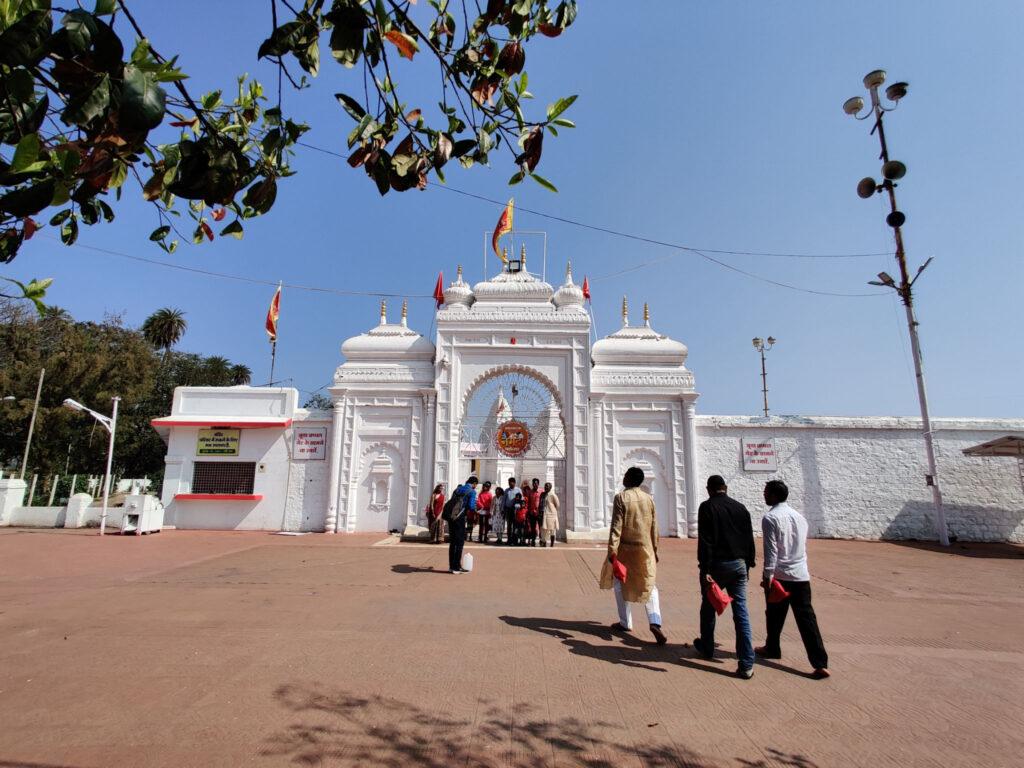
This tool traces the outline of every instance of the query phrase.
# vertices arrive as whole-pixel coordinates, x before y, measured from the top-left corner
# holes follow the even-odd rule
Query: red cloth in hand
[[[612,566],[613,572],[613,576],[621,582],[625,583],[627,576],[627,567],[613,555]]]
[[[778,603],[791,595],[776,578],[772,578],[770,584],[766,599],[768,603]]]
[[[709,601],[718,615],[722,614],[729,603],[733,600],[717,583],[712,581],[707,588],[707,596]]]

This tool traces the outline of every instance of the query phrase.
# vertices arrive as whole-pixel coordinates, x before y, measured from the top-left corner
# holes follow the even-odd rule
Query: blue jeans
[[[732,597],[732,608],[736,639],[736,654],[741,668],[750,669],[754,664],[754,655],[749,618],[746,603],[748,572],[745,561],[740,560],[712,563],[709,573],[716,583]],[[717,615],[706,594],[707,583],[701,579],[702,601],[700,611],[700,622],[701,644],[710,654],[714,648],[714,635]]]

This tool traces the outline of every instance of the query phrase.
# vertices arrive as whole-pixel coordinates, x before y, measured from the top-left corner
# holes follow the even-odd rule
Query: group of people
[[[495,543],[516,546],[536,546],[539,537],[541,547],[554,547],[559,527],[558,515],[560,501],[551,483],[547,482],[541,490],[539,478],[532,478],[532,485],[525,482],[522,488],[517,487],[515,478],[509,477],[507,488],[497,487],[491,492],[492,482],[484,482],[480,493],[475,492],[480,480],[472,475],[452,493],[459,498],[452,508],[448,522],[449,538],[449,569],[451,573],[466,573],[462,566],[462,551],[466,540],[472,540],[474,527],[478,530],[478,542],[487,543],[492,532],[496,536]],[[433,491],[426,511],[432,543],[444,542],[444,520],[443,513],[446,502],[443,484],[438,484]]]
[[[707,482],[708,499],[698,509],[698,564],[701,594],[700,635],[692,642],[697,654],[706,659],[714,658],[717,611],[712,599],[717,588],[730,596],[736,637],[737,675],[744,679],[752,678],[755,656],[767,659],[781,659],[780,636],[791,607],[815,679],[829,678],[828,659],[811,601],[811,587],[806,555],[807,521],[787,503],[789,489],[781,479],[766,482],[763,499],[770,508],[762,520],[764,559],[761,586],[765,593],[767,639],[763,646],[754,647],[747,607],[747,586],[750,569],[755,567],[755,545],[751,515],[743,504],[729,496],[726,481],[719,475],[711,475]],[[632,466],[623,477],[624,490],[614,497],[607,561],[602,569],[600,587],[614,590],[620,620],[612,624],[614,631],[632,632],[632,619],[628,602],[644,603],[651,631],[659,645],[668,641],[662,627],[656,572],[658,557],[658,527],[653,498],[640,488],[644,480],[643,470]]]

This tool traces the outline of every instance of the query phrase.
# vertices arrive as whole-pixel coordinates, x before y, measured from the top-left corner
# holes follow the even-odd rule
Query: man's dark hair
[[[515,478],[513,477],[509,477],[508,480],[509,483],[513,483],[515,482]]]
[[[489,489],[491,487],[491,483],[490,481],[486,481],[483,483],[483,487],[485,491]]]
[[[480,481],[478,479],[475,475],[471,475],[466,482],[470,485],[476,484]]]
[[[639,487],[643,482],[645,478],[645,475],[642,469],[634,466],[627,469],[624,478],[624,485],[628,488]]]
[[[779,502],[783,502],[788,499],[789,491],[787,486],[783,480],[769,480],[765,486],[765,492],[769,494]]]
[[[712,492],[727,488],[727,485],[723,477],[719,475],[711,475],[707,481],[707,490]]]

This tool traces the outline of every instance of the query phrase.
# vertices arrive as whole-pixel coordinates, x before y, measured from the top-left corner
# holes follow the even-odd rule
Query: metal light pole
[[[24,453],[19,478],[24,479],[36,418],[40,400],[41,393],[45,372],[45,368],[41,369],[38,381],[37,390]]]
[[[99,535],[103,536],[105,531],[105,525],[107,514],[111,476],[111,469],[116,427],[119,397],[113,397],[113,408],[111,417],[104,416],[69,398],[63,401],[64,405],[72,409],[86,412],[93,416],[110,434],[106,472],[103,495],[103,500]]]
[[[771,350],[776,342],[775,337],[769,336],[765,342],[759,337],[754,337],[752,341],[755,349],[760,352],[762,371],[763,392],[764,398],[764,414],[766,418],[769,414],[767,398],[766,373],[765,360],[765,352]]]
[[[914,363],[929,473],[926,477],[926,483],[932,490],[938,538],[941,545],[948,546],[949,542],[939,482],[918,331],[918,323],[913,309],[912,288],[913,284],[930,262],[930,258],[918,268],[914,278],[909,278],[901,230],[907,217],[897,208],[895,193],[896,182],[906,174],[906,167],[902,162],[890,160],[884,132],[883,113],[894,110],[907,91],[908,83],[898,82],[891,85],[885,91],[886,98],[893,103],[890,107],[882,106],[877,89],[885,82],[886,74],[885,70],[876,70],[864,77],[863,84],[870,92],[871,104],[866,114],[859,114],[865,104],[861,96],[850,98],[843,105],[844,111],[860,120],[875,117],[872,133],[877,132],[880,139],[883,182],[877,183],[869,176],[858,182],[857,191],[859,196],[867,200],[876,193],[887,193],[891,210],[886,219],[888,225],[893,228],[896,246],[895,256],[900,272],[899,283],[885,272],[878,273],[879,281],[870,281],[870,284],[890,287],[896,291],[905,307]]]

